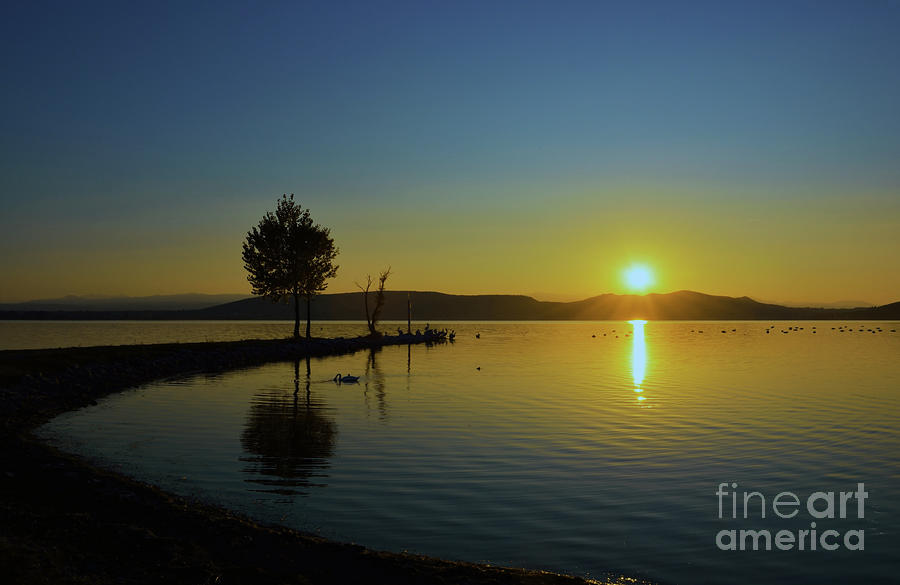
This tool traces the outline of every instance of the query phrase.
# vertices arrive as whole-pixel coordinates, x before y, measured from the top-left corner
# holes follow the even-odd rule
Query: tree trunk
[[[293,334],[294,339],[299,339],[299,295],[295,293],[294,295],[295,320]]]
[[[369,314],[368,303],[368,288],[364,292],[364,304],[366,317],[367,327],[369,330],[370,334],[374,334],[374,329],[371,322]]]
[[[311,338],[311,295],[306,295],[307,307],[307,313],[306,334],[306,338],[308,342]]]

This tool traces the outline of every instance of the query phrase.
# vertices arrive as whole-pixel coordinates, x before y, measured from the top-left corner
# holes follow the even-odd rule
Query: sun
[[[628,267],[624,273],[624,280],[629,289],[636,291],[643,291],[655,283],[652,270],[647,265],[635,264]]]

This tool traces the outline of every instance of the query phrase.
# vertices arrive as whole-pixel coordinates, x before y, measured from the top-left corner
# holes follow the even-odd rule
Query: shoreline
[[[377,551],[274,525],[266,525],[226,509],[176,496],[156,487],[90,464],[79,456],[64,453],[34,437],[30,431],[60,413],[95,403],[99,398],[158,379],[207,371],[222,371],[277,361],[345,354],[380,346],[443,342],[438,336],[395,335],[378,338],[291,340],[265,340],[0,351],[0,420],[3,524],[0,528],[0,571],[17,583],[158,583],[415,583],[576,584],[604,582],[546,572],[446,560],[414,554]]]

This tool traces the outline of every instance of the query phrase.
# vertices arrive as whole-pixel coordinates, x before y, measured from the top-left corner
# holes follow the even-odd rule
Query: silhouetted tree
[[[357,287],[363,292],[364,298],[364,303],[367,325],[371,336],[380,336],[376,329],[376,325],[382,311],[385,302],[384,295],[385,284],[387,279],[391,273],[391,267],[381,272],[378,279],[378,287],[376,293],[375,305],[370,316],[368,297],[374,281],[371,275],[367,275],[365,288],[360,283],[356,283]]]
[[[311,303],[312,297],[328,288],[326,280],[335,276],[338,266],[333,263],[338,251],[328,229],[314,223],[308,210],[297,204],[292,195],[285,195],[278,201],[275,212],[267,212],[257,225],[248,232],[243,247],[243,259],[253,294],[267,297],[276,302],[293,296],[295,315],[293,338],[299,338],[299,298],[306,297],[307,305],[306,339],[310,339]]]

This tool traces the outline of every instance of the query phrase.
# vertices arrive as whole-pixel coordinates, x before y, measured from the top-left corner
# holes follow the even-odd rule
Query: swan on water
[[[358,382],[359,376],[346,375],[342,376],[339,372],[332,380],[339,383],[353,383]]]

